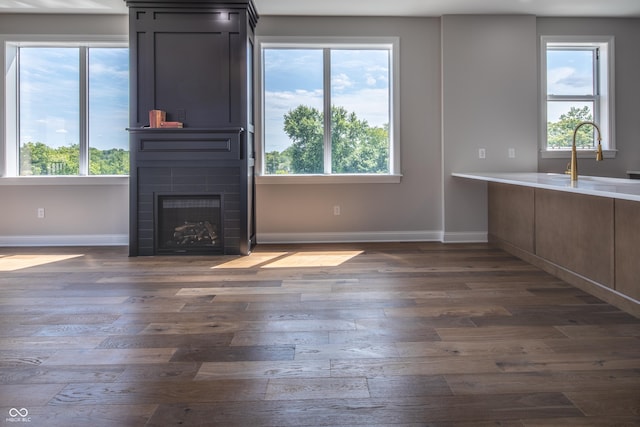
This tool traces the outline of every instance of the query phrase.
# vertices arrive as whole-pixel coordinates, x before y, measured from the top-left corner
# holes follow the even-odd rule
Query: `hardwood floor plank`
[[[398,376],[369,378],[367,380],[371,397],[377,398],[396,397],[394,398],[425,396],[446,396],[453,395],[452,391],[443,375],[416,375],[414,376]]]
[[[0,369],[0,384],[66,384],[72,382],[78,383],[105,382],[117,381],[125,371],[125,367],[116,365],[96,366],[82,366],[72,365],[70,366],[41,366],[25,367],[17,369],[7,368]]]
[[[63,389],[64,384],[37,384],[37,386],[21,384],[10,384],[6,385],[2,384],[2,393],[0,393],[0,408],[28,408],[34,406],[41,406],[45,405],[58,393]],[[8,414],[7,410],[4,414]]]
[[[421,342],[396,342],[396,346],[399,356],[404,357],[427,357],[476,356],[497,357],[509,354],[514,355],[523,355],[530,354],[549,353],[553,352],[552,348],[546,344],[544,340],[532,340],[510,341],[500,340],[488,341],[457,342],[453,341],[437,341],[429,343]]]
[[[446,375],[446,382],[456,395],[468,394],[476,394],[481,395],[494,393],[499,394],[534,392],[579,392],[586,391],[595,392],[602,397],[602,393],[606,393],[610,390],[636,390],[640,384],[640,371],[634,370],[586,370],[568,372],[558,371],[545,371],[521,372],[451,375]]]
[[[122,405],[134,402],[138,404],[158,403],[162,404],[173,403],[194,403],[224,401],[228,402],[237,401],[251,401],[264,399],[268,381],[227,380],[225,381],[184,381],[125,383],[121,382],[95,385],[91,384],[71,384],[65,387],[51,399],[49,405],[94,405],[99,403],[109,405]]]
[[[252,411],[245,411],[246,405],[241,403],[180,405],[161,405],[149,422],[149,426],[186,425],[201,425],[205,424],[231,426],[269,426],[273,425],[288,426],[330,425],[334,426],[357,425],[365,426],[445,422],[469,422],[515,420],[522,418],[532,418],[536,414],[544,413],[546,417],[574,417],[582,415],[563,395],[554,393],[548,394],[502,395],[482,398],[462,396],[428,396],[396,398],[395,397],[363,399],[327,399],[270,401],[252,402]]]
[[[500,368],[492,359],[480,357],[436,358],[395,358],[373,359],[351,359],[331,360],[331,375],[335,377],[352,377],[363,376],[370,378],[385,376],[423,375],[440,375],[451,374],[500,372]]]
[[[465,328],[436,328],[438,334],[443,340],[450,341],[459,341],[464,340],[468,341],[489,340],[517,340],[523,337],[530,339],[563,338],[567,337],[553,326],[493,326],[489,327]]]
[[[241,331],[234,334],[231,345],[234,346],[269,345],[283,345],[287,344],[294,345],[320,345],[329,343],[329,331],[301,332],[259,332]]]
[[[288,400],[311,399],[337,399],[366,398],[370,398],[368,384],[366,378],[280,378],[269,380],[266,393],[265,400]]]
[[[589,416],[607,416],[611,417],[618,416],[640,416],[640,384],[636,384],[636,386],[623,389],[617,389],[609,390],[605,396],[601,393],[590,391],[573,391],[565,393],[568,398],[582,411]]]
[[[195,380],[234,379],[252,379],[306,377],[310,378],[327,377],[331,376],[331,368],[329,360],[314,360],[312,361],[253,361],[231,362],[204,362],[201,367],[196,376]]]
[[[389,343],[383,343],[379,344],[353,345],[339,344],[311,345],[296,345],[295,350],[295,360],[299,361],[308,360],[326,360],[355,358],[360,359],[364,358],[370,359],[398,357],[399,354],[395,344]]]
[[[43,362],[43,365],[71,365],[79,363],[83,365],[104,365],[137,364],[164,363],[169,361],[176,351],[175,348],[147,348],[143,349],[102,349],[80,350],[62,350],[57,352]]]
[[[135,404],[127,404],[123,405],[77,405],[72,408],[61,406],[40,406],[28,405],[28,416],[31,421],[25,424],[32,426],[61,427],[80,426],[103,427],[130,427],[143,426],[158,408],[156,404],[139,405]],[[22,422],[17,422],[12,425],[22,425]]]
[[[556,427],[560,426],[567,427],[636,427],[639,425],[639,421],[637,417],[618,417],[607,416],[603,417],[583,417],[547,419],[527,419],[522,421],[522,427]]]
[[[190,361],[201,362],[224,362],[249,361],[293,360],[295,355],[295,346],[291,345],[283,345],[279,346],[216,346],[205,346],[201,347],[191,346],[187,348],[179,348],[171,358],[171,362],[186,362]]]

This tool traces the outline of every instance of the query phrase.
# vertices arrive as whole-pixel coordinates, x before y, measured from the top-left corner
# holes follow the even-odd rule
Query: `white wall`
[[[515,171],[537,171],[537,103],[536,20],[534,16],[456,16],[442,17],[442,120],[444,241],[486,240],[487,224],[486,184],[451,177],[452,172]],[[481,147],[486,150],[486,159],[479,159],[478,151]],[[515,148],[516,158],[508,158],[508,148]]]

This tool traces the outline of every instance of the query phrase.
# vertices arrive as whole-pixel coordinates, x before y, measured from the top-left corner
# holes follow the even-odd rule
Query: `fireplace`
[[[222,253],[224,248],[222,241],[223,235],[221,231],[223,222],[221,218],[222,210],[222,200],[220,195],[171,195],[156,195],[156,252],[159,254],[170,253]]]
[[[206,254],[247,255],[255,244],[254,107],[253,71],[254,33],[258,15],[252,0],[124,0],[129,8],[130,83],[130,205],[129,256],[150,256],[162,254]],[[167,122],[181,122],[183,127],[152,127],[149,111],[163,110]]]

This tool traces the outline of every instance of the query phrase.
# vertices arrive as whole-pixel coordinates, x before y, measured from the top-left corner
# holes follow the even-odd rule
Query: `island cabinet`
[[[640,314],[640,209],[640,202],[564,191],[494,182],[488,182],[489,241],[556,276],[636,315]]]
[[[625,295],[627,295],[640,302],[640,202],[629,201],[625,200],[615,200],[615,278],[616,290]]]

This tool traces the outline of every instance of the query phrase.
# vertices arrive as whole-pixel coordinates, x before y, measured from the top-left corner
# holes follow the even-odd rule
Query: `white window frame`
[[[256,38],[255,62],[257,70],[255,82],[257,106],[256,125],[256,184],[329,184],[354,183],[399,183],[401,179],[400,145],[399,50],[399,37],[289,37],[263,36]],[[264,174],[264,160],[265,146],[263,126],[264,121],[263,60],[262,52],[264,48],[304,48],[373,49],[377,48],[390,50],[390,116],[389,130],[390,144],[389,173],[385,174],[314,174],[268,175]]]
[[[121,184],[130,177],[126,175],[109,176],[105,175],[88,175],[88,139],[84,148],[81,140],[80,174],[67,176],[44,175],[40,176],[19,176],[19,82],[18,53],[20,47],[117,47],[128,48],[128,36],[64,35],[51,36],[33,35],[5,35],[0,39],[3,49],[5,70],[4,83],[0,88],[0,96],[3,100],[1,117],[4,122],[4,131],[0,143],[0,185],[48,185]],[[81,99],[85,99],[86,93],[81,92]]]
[[[570,147],[566,149],[547,149],[547,142],[547,50],[548,46],[555,47],[599,48],[599,69],[594,70],[594,75],[598,80],[595,84],[600,92],[595,94],[596,102],[594,109],[594,121],[599,127],[601,131],[604,158],[615,158],[617,151],[615,147],[615,119],[614,108],[615,104],[614,97],[615,93],[614,70],[614,36],[541,36],[540,42],[540,149],[542,158],[570,158]],[[578,157],[589,158],[595,156],[595,149],[577,149]]]

